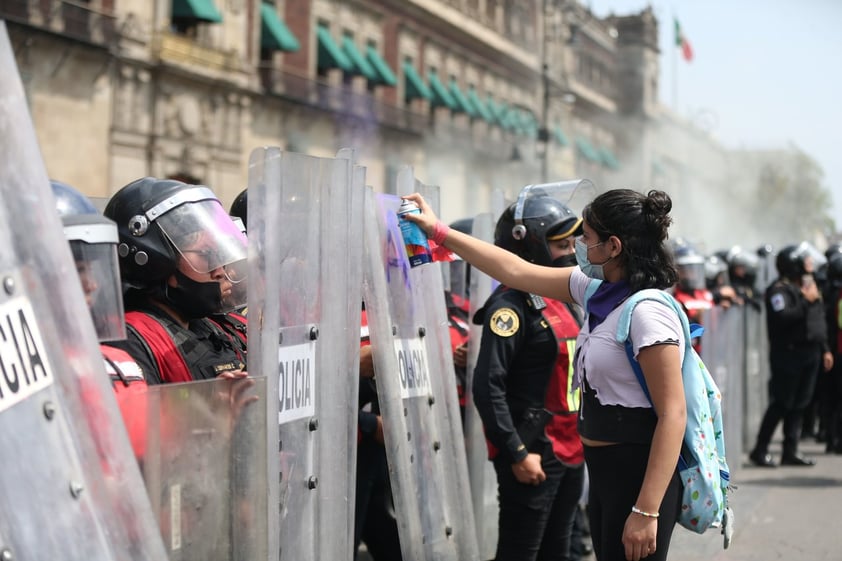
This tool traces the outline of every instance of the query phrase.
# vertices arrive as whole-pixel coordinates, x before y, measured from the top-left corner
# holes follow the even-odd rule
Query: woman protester
[[[666,193],[654,190],[645,195],[629,189],[616,189],[597,196],[583,211],[583,233],[575,242],[578,267],[557,268],[533,264],[501,248],[453,230],[441,223],[419,193],[405,197],[418,203],[423,213],[408,218],[421,226],[434,242],[444,245],[472,265],[512,288],[585,307],[586,317],[578,338],[575,358],[576,377],[582,393],[578,422],[590,482],[588,499],[590,526],[596,558],[601,561],[665,560],[680,507],[681,487],[677,466],[686,423],[686,407],[681,375],[681,364],[685,342],[680,320],[673,310],[655,301],[641,301],[633,310],[630,334],[633,352],[639,362],[651,397],[650,403],[636,377],[623,345],[614,341],[623,302],[637,291],[648,288],[667,289],[679,279],[666,243],[672,201]],[[602,282],[585,303],[589,285],[598,281]]]

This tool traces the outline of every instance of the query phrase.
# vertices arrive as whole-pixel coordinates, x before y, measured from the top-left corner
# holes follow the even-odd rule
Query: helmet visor
[[[696,261],[689,260],[677,264],[680,285],[687,290],[698,290],[706,288],[705,271],[705,265],[703,259]]]
[[[198,201],[186,203],[174,208],[157,218],[156,222],[190,268],[200,274],[210,273],[221,268],[230,282],[237,284],[246,279],[247,239],[216,198]]]
[[[69,242],[74,258],[76,269],[98,338],[102,342],[126,339],[123,304],[116,243],[91,243],[76,239]],[[115,240],[116,241],[116,228],[114,228]]]

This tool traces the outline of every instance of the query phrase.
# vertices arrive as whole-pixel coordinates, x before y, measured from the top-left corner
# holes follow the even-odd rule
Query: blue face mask
[[[613,258],[610,258],[601,264],[594,264],[589,262],[587,255],[588,249],[602,245],[602,241],[588,247],[583,240],[577,239],[575,242],[575,254],[577,263],[583,273],[587,276],[593,279],[604,280],[604,272],[603,265]]]

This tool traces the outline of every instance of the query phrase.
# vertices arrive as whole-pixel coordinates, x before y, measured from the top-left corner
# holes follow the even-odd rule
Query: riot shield
[[[239,380],[217,379],[186,383],[151,386],[140,398],[146,400],[148,431],[143,469],[148,494],[156,514],[170,561],[224,561],[266,559],[266,474],[263,468],[266,461],[266,378],[247,378]]]
[[[287,560],[348,559],[352,552],[354,491],[349,474],[354,472],[354,449],[356,441],[356,382],[359,364],[350,363],[358,354],[360,319],[359,285],[360,269],[361,237],[350,238],[355,186],[359,188],[363,177],[350,156],[323,159],[283,152],[277,148],[261,148],[251,154],[249,182],[249,262],[250,373],[267,375],[269,395],[276,397],[267,401],[269,494],[269,559]]]
[[[0,448],[4,458],[0,481],[0,559],[59,559],[77,561],[166,559],[165,551],[113,393],[68,244],[64,236],[38,146],[4,22],[0,21],[0,146],[4,155],[0,175],[0,277],[3,286],[0,292],[0,392]]]
[[[410,268],[396,216],[400,201],[397,196],[375,194],[368,188],[364,219],[366,256],[363,291],[366,306],[391,483],[403,558],[407,560],[477,560],[479,556],[472,509],[450,344],[440,264],[432,263]],[[439,193],[415,180],[410,169],[403,169],[398,176],[398,193],[420,191],[434,207]]]
[[[701,344],[701,355],[705,363],[721,392],[728,465],[739,465],[742,457],[743,443],[742,435],[745,410],[743,405],[744,387],[747,372],[746,367],[753,359],[754,350],[748,347],[745,330],[745,310],[743,306],[732,306],[726,309],[719,306],[715,306],[704,313],[702,321],[704,328]]]
[[[485,560],[494,559],[498,537],[498,525],[499,507],[497,499],[497,482],[494,468],[489,459],[482,423],[473,401],[473,377],[478,357],[483,326],[471,323],[468,347],[467,378],[465,418],[465,442],[476,530],[480,551],[480,559]],[[470,317],[473,318],[477,312],[485,303],[493,291],[495,282],[491,277],[472,267],[470,279]],[[472,235],[493,244],[495,217],[487,213],[476,216],[473,223]]]
[[[518,239],[518,228],[522,229],[523,234],[525,234],[525,228],[522,223],[523,218],[529,218],[529,208],[526,202],[532,197],[549,196],[565,204],[580,217],[584,208],[596,194],[596,187],[589,179],[579,179],[541,184],[533,184],[525,186],[521,189],[515,202],[514,220],[515,224],[513,231],[514,237]]]

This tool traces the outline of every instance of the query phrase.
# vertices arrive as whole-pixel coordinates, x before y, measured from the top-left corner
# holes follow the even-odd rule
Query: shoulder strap
[[[193,381],[193,377],[184,358],[179,350],[173,334],[163,322],[151,315],[140,311],[132,311],[125,314],[126,323],[132,327],[152,357],[160,375],[161,381],[165,383]]]
[[[585,315],[587,315],[587,305],[589,300],[601,285],[603,281],[596,279],[592,279],[589,283],[586,289],[582,306],[585,311]]]

